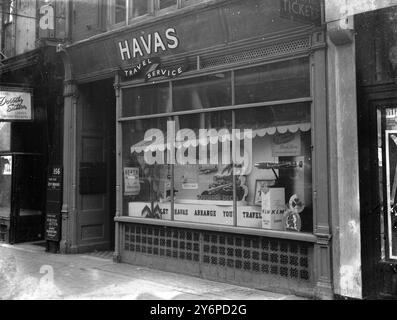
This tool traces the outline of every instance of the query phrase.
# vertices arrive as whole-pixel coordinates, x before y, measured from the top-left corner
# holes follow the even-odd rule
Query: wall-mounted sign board
[[[46,228],[45,230],[46,240],[51,241],[57,242],[61,240],[61,211],[62,203],[63,181],[63,169],[59,166],[53,166],[50,171],[47,178],[47,191],[46,214]]]
[[[0,121],[33,121],[32,92],[22,91],[18,91],[0,88]]]

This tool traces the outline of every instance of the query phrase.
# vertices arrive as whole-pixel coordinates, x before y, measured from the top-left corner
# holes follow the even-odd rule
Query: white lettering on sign
[[[45,30],[54,30],[54,23],[55,19],[54,10],[53,6],[50,4],[46,4],[40,8],[40,15],[41,15],[39,23],[40,29]]]
[[[282,5],[281,8],[281,12],[282,16],[290,16],[294,17],[298,19],[300,18],[308,21],[320,23],[321,21],[321,8],[320,4],[318,0],[281,0]]]
[[[149,33],[145,36],[141,36],[138,38],[133,37],[131,41],[127,40],[123,40],[118,42],[118,46],[122,61],[130,60],[154,53],[164,52],[170,49],[176,49],[180,43],[174,28],[168,28],[162,36],[158,31],[152,34]]]

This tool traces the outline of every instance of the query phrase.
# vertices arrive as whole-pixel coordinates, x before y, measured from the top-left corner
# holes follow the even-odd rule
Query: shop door
[[[11,158],[13,163],[12,166],[12,191],[11,230],[10,243],[18,243],[42,240],[44,236],[44,206],[45,174],[42,156],[26,155],[16,155]]]
[[[79,125],[78,144],[78,180],[79,184],[78,193],[77,241],[80,252],[98,250],[112,250],[114,242],[114,228],[115,202],[114,198],[115,188],[115,119],[115,98],[113,88],[110,82],[97,82],[82,87],[79,108],[77,116]]]

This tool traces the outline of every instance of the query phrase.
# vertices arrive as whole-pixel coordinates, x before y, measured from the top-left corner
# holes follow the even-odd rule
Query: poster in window
[[[385,133],[386,143],[386,166],[387,200],[387,215],[388,235],[389,257],[392,259],[397,259],[397,130],[390,130]]]
[[[125,189],[124,191],[125,195],[131,196],[135,196],[139,195],[141,190],[140,186],[139,173],[139,168],[131,167],[128,167],[124,168],[124,175]]]
[[[288,132],[284,134],[278,134],[273,137],[272,146],[272,151],[273,157],[292,157],[301,156],[302,150],[301,136],[299,132],[293,133]]]

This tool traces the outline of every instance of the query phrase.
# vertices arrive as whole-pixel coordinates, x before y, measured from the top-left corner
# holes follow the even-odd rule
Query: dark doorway
[[[78,212],[77,219],[77,244],[79,252],[109,250],[113,249],[115,241],[115,226],[114,219],[116,207],[116,151],[116,100],[112,79],[83,84],[79,88],[79,97],[77,115],[78,130],[77,145],[78,186],[77,205]]]

